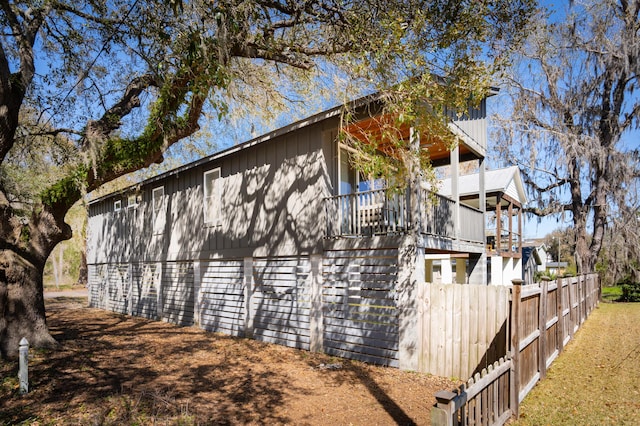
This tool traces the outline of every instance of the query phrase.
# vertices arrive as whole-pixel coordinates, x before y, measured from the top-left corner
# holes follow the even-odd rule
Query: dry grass
[[[52,333],[62,345],[56,352],[34,352],[30,370],[32,392],[24,396],[18,395],[17,363],[0,363],[0,424],[56,425],[61,424],[122,425],[167,424],[171,425],[220,424],[370,425],[429,424],[435,391],[454,388],[456,384],[441,378],[343,360],[246,339],[239,339],[206,332],[194,327],[181,328],[167,323],[146,320],[83,307],[77,300],[47,299],[49,323]],[[322,369],[320,364],[342,364],[340,369]]]
[[[515,424],[522,425],[617,425],[621,424],[636,425],[640,424],[640,304],[611,303],[603,303],[595,310],[548,372],[547,378],[538,384],[526,398],[521,406],[521,419]]]

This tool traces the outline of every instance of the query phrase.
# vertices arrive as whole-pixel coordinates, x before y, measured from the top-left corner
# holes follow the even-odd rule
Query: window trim
[[[203,172],[203,217],[205,226],[215,226],[220,225],[222,213],[221,204],[222,196],[221,191],[221,180],[222,178],[220,166]],[[217,190],[213,196],[213,194],[207,195],[207,180],[208,176],[217,174],[217,177],[212,180]],[[212,218],[210,199],[215,196],[218,198],[215,201],[217,205],[217,210],[214,210],[216,214]]]
[[[113,206],[114,212],[117,212],[121,210],[122,208],[122,200],[119,199],[114,201]]]
[[[159,216],[159,212],[162,210],[165,196],[164,186],[159,186],[152,189],[152,204],[151,208],[152,212],[152,229],[154,235],[162,234],[163,231],[155,230],[158,228],[164,229],[165,225],[166,224],[162,224],[162,226],[158,225],[157,222]],[[160,205],[159,208],[156,208],[156,204],[157,198],[156,193],[160,191],[162,192],[159,198]],[[164,219],[166,222],[166,213]]]
[[[132,208],[137,207],[139,203],[137,194],[132,194],[127,196],[127,208]],[[133,201],[133,202],[130,201],[134,200]]]

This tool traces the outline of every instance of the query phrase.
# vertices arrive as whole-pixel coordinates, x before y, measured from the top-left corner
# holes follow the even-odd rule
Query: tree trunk
[[[24,336],[29,342],[30,346],[41,348],[50,348],[56,346],[56,342],[49,333],[46,320],[43,291],[43,283],[44,261],[36,261],[35,263],[9,250],[0,250],[0,353],[4,359],[18,356],[19,342]]]
[[[63,255],[63,250],[61,245],[58,252],[58,257],[54,252],[50,258],[51,262],[53,271],[52,270],[56,289],[60,289],[59,288],[62,281]]]
[[[81,248],[81,256],[79,270],[78,284],[81,285],[86,286],[88,282],[88,271],[86,253],[86,241]]]

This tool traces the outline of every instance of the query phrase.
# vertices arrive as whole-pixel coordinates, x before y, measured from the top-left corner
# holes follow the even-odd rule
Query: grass
[[[606,302],[614,302],[621,298],[622,294],[622,287],[620,286],[614,286],[610,287],[603,287],[602,290],[602,300]]]
[[[640,304],[624,303],[603,303],[593,313],[549,370],[546,378],[540,382],[524,400],[520,409],[521,417],[516,425],[615,425],[622,424],[635,425],[640,424]]]

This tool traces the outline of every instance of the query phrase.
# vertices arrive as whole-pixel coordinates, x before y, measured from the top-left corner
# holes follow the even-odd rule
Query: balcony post
[[[460,208],[459,185],[459,146],[458,145],[450,152],[451,174],[451,191],[452,198],[455,203],[453,216],[454,238],[459,238],[461,233],[460,224]]]
[[[420,153],[420,135],[418,130],[411,126],[410,133],[410,141],[412,153],[414,157],[413,162],[410,166],[410,174],[408,192],[409,204],[408,206],[412,232],[419,233],[422,229],[422,215],[423,207],[422,198],[419,157]]]

